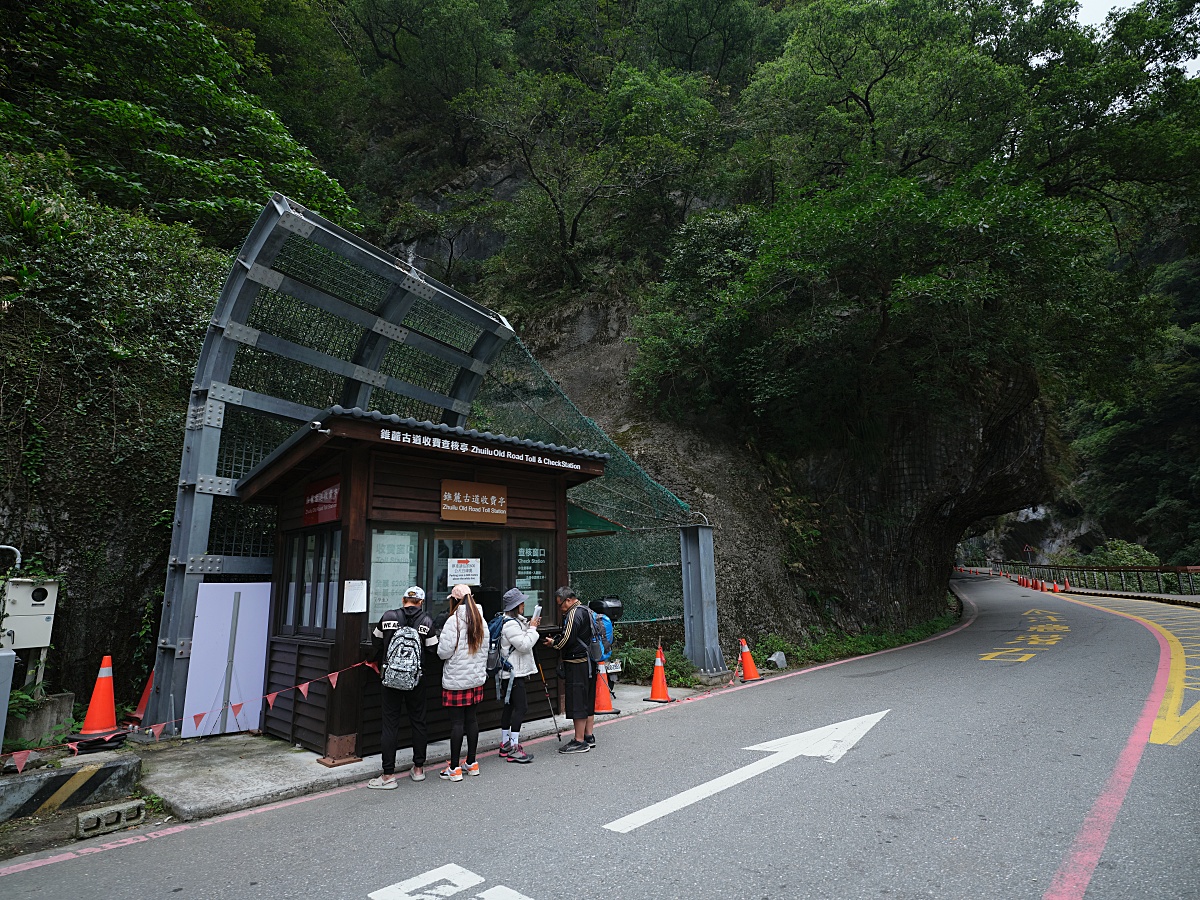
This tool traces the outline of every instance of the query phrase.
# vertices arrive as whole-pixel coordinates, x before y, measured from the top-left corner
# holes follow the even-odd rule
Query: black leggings
[[[467,751],[466,762],[470,764],[476,761],[476,755],[479,729],[475,706],[448,708],[451,724],[450,749],[451,753],[450,768],[457,768],[459,764],[463,738],[465,733],[467,741]]]
[[[500,723],[502,729],[519,732],[527,711],[526,677],[521,677],[514,680],[509,700],[503,707]],[[502,681],[502,688],[506,690],[507,686]]]

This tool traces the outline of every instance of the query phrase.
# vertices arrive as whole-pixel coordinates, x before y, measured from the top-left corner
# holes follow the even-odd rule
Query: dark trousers
[[[476,755],[479,729],[475,705],[465,707],[447,707],[451,723],[450,752],[450,768],[458,768],[463,739],[465,733],[467,744],[466,762],[470,764],[476,761]]]
[[[523,723],[527,710],[526,677],[521,677],[514,680],[509,701],[503,706],[500,723],[501,728],[519,732]],[[507,691],[507,686],[502,682],[502,688]]]
[[[394,775],[397,745],[402,713],[406,705],[410,726],[414,766],[421,767],[425,766],[427,745],[425,684],[422,680],[413,691],[403,691],[381,686],[382,725],[382,770],[385,775]]]

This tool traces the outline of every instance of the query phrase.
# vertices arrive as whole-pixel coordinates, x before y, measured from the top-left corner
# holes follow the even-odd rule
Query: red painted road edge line
[[[39,868],[122,847],[146,842],[179,833],[275,810],[365,787],[365,783],[350,785],[271,804],[230,813],[193,823],[185,823],[92,846],[0,867],[0,877]],[[971,626],[977,617],[978,609],[973,602],[964,598],[962,603],[970,608],[970,617],[954,628],[914,643],[815,666],[756,682],[718,689],[689,697],[677,702],[688,703],[745,689],[755,688],[856,660],[879,656],[945,638]],[[665,704],[647,709],[633,715],[646,715],[670,709],[674,704]],[[614,724],[633,717],[627,716],[605,722],[598,722],[597,726]],[[548,741],[552,734],[527,742],[531,745]]]
[[[1136,618],[1089,604],[1079,604],[1129,618],[1147,628],[1159,642],[1160,654],[1156,677],[1138,720],[1121,754],[1105,788],[1095,801],[1043,900],[1078,900],[1084,896],[1110,835],[1147,743],[1167,686],[1170,663],[1170,649],[1162,635]],[[1080,602],[1062,597],[1069,602]]]

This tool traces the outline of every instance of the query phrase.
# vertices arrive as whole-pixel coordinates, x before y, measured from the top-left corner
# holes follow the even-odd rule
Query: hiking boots
[[[591,750],[591,746],[585,741],[577,741],[573,739],[558,749],[558,752],[566,754],[571,753],[585,753]]]
[[[463,779],[462,767],[458,767],[452,768],[448,767],[439,772],[439,777],[444,780],[455,782],[461,782]]]
[[[514,745],[510,742],[503,742],[499,749],[498,755],[501,757],[508,757]]]
[[[526,753],[522,745],[517,745],[509,751],[507,757],[509,762],[522,764],[532,762],[533,757]]]

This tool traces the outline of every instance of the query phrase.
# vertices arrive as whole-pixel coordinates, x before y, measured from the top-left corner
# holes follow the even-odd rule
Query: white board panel
[[[199,586],[182,726],[182,737],[189,737],[246,731],[259,727],[265,671],[270,597],[270,584],[263,582],[206,584]],[[230,635],[235,593],[240,593],[233,663],[229,694],[230,704],[243,703],[236,717],[231,709],[227,712],[224,732],[220,728],[220,711],[224,699]],[[201,713],[206,713],[197,726],[195,716]]]

